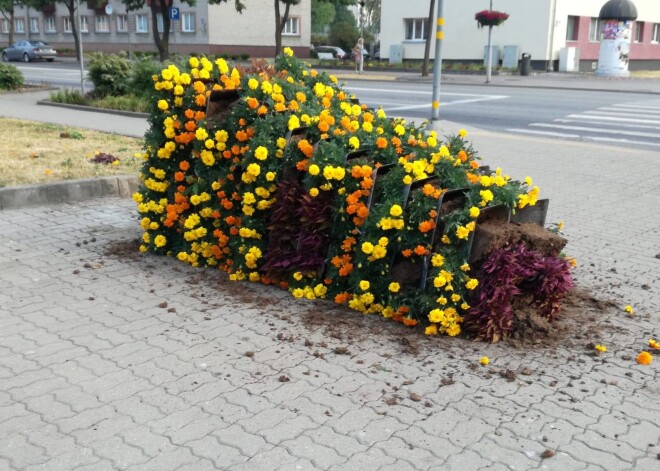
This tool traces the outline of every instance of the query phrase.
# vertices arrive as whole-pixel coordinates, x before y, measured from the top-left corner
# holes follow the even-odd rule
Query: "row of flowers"
[[[143,189],[134,195],[144,231],[141,250],[173,256],[193,266],[214,266],[228,272],[230,280],[277,284],[299,299],[331,299],[363,313],[375,313],[409,325],[423,324],[427,334],[458,335],[481,283],[468,262],[469,246],[480,212],[497,204],[519,209],[536,203],[539,191],[530,180],[515,181],[499,169],[489,173],[480,168],[477,153],[466,141],[464,131],[441,142],[434,133],[360,104],[337,84],[336,77],[310,69],[286,49],[273,66],[264,65],[247,69],[231,68],[226,61],[192,57],[185,68],[170,65],[154,78],[154,96],[142,175]],[[449,209],[442,199],[460,188],[462,205]]]

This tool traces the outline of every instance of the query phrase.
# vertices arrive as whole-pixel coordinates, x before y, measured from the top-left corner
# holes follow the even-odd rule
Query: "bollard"
[[[530,75],[531,67],[531,54],[527,53],[523,53],[520,65],[520,75],[522,76],[526,76]]]

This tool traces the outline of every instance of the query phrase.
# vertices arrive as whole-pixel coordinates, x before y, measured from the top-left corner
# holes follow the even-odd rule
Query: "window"
[[[417,41],[426,40],[427,36],[426,28],[427,18],[423,18],[421,19],[405,19],[406,34],[405,39],[410,40]]]
[[[637,43],[643,42],[644,23],[637,21],[639,22],[635,22],[634,29],[635,29],[634,42]]]
[[[164,25],[163,18],[162,14],[157,14],[157,28],[158,32],[162,33],[163,31]],[[169,27],[170,32],[173,32],[174,22],[173,20],[170,20],[170,29]]]
[[[660,43],[660,24],[654,24],[652,39],[652,42],[658,44],[656,43]]]
[[[116,18],[117,23],[116,26],[116,31],[119,32],[128,32],[128,20],[127,15],[117,15]]]
[[[80,19],[80,32],[84,33],[88,33],[89,32],[88,25],[87,17],[85,16],[81,16]]]
[[[53,16],[48,16],[44,17],[44,29],[46,33],[54,33],[57,31],[56,28],[56,24],[55,17]]]
[[[15,18],[14,20],[15,32],[18,33],[25,33],[25,22],[23,18]]]
[[[579,17],[575,16],[568,16],[567,21],[567,26],[566,41],[578,41],[578,33]]]
[[[9,24],[8,20],[2,19],[1,21],[0,19],[1,27],[1,32],[4,34],[8,34],[9,32]]]
[[[590,24],[589,37],[589,41],[596,42],[600,41],[602,36],[601,29],[601,20],[597,18],[591,18]]]
[[[289,17],[286,23],[282,35],[300,36],[300,17]]]
[[[39,19],[34,17],[31,17],[30,20],[30,32],[33,33],[39,33]]]
[[[95,17],[95,32],[100,33],[106,33],[110,32],[109,21],[109,19],[107,15],[100,15]]]
[[[182,32],[195,32],[195,13],[182,13],[181,20],[181,24]]]
[[[148,31],[148,18],[146,14],[140,14],[136,15],[136,32],[139,33],[147,33]]]
[[[67,33],[71,33],[72,31],[72,27],[70,19],[68,16],[64,16],[66,17],[63,17],[63,32]]]

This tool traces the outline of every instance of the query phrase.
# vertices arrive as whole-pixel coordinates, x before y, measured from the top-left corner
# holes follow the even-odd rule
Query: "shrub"
[[[93,83],[95,88],[95,94],[101,96],[111,95],[115,96],[127,94],[130,88],[131,66],[124,54],[119,55],[113,54],[105,54],[101,52],[91,53],[88,69],[88,76]]]
[[[86,105],[87,101],[80,91],[72,89],[63,89],[50,93],[50,100],[57,103],[71,104],[82,105]]]
[[[152,76],[160,73],[163,67],[161,63],[149,57],[143,57],[132,64],[130,86],[131,93],[140,96],[150,96],[153,89],[153,83]]]
[[[18,68],[13,65],[0,63],[0,89],[11,90],[17,89],[24,85],[24,79],[22,74]]]

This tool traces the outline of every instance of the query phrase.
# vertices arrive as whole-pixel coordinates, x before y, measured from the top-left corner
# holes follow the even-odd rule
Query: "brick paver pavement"
[[[576,278],[600,297],[635,306],[635,318],[618,308],[602,314],[601,329],[564,348],[543,347],[518,349],[506,344],[484,345],[458,339],[413,337],[411,342],[402,341],[402,326],[343,310],[329,303],[295,301],[285,292],[251,284],[230,284],[220,272],[195,270],[171,259],[123,252],[140,234],[133,202],[125,199],[100,199],[80,204],[0,211],[0,470],[312,470],[520,470],[524,469],[599,470],[660,469],[660,355],[651,366],[638,366],[634,360],[651,336],[660,337],[660,258],[660,192],[660,154],[584,144],[476,133],[472,137],[488,164],[501,166],[518,179],[530,173],[551,201],[549,220],[567,220],[568,252],[579,259]],[[596,357],[586,346],[591,341],[607,344],[608,352]],[[481,354],[491,357],[491,367],[477,366]],[[517,375],[510,381],[498,374],[507,368]],[[555,455],[542,458],[547,449]]]

